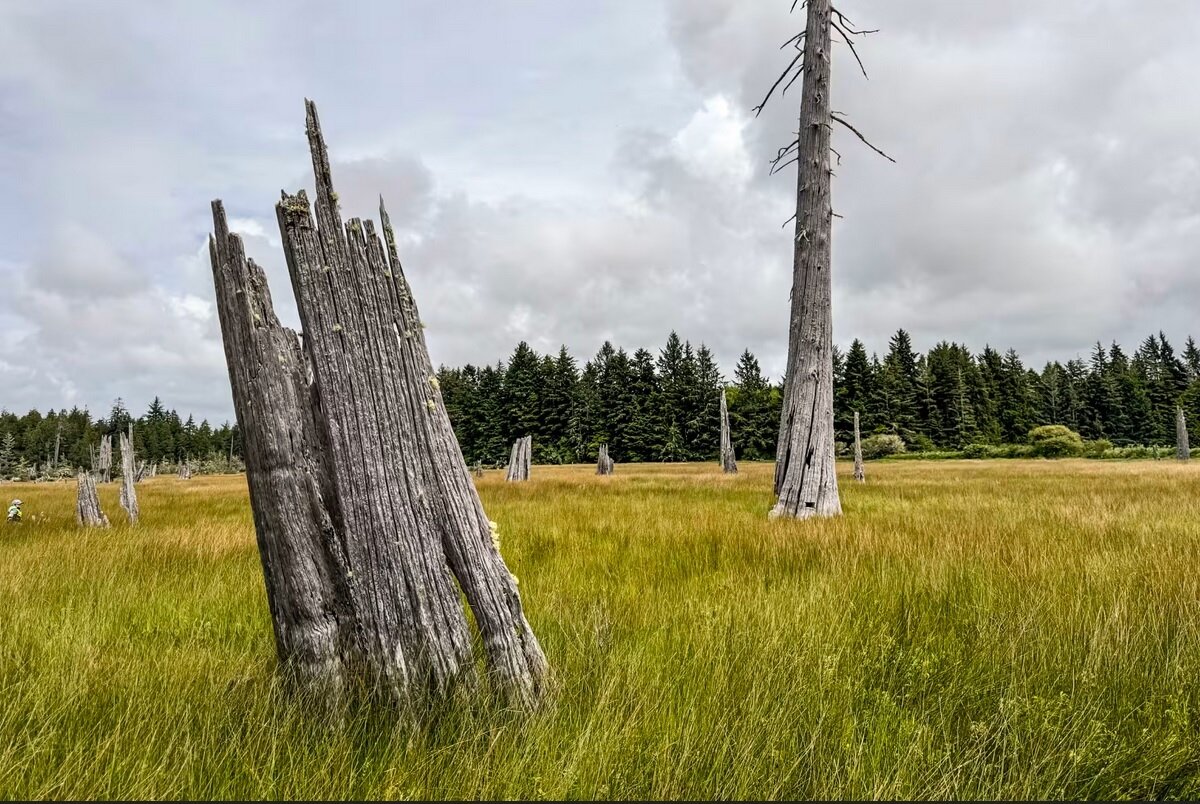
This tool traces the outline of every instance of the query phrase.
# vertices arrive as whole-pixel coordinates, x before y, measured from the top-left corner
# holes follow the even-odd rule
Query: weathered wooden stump
[[[725,389],[722,389],[720,400],[720,460],[724,474],[737,473],[737,467],[735,453],[731,438],[730,428]]]
[[[471,469],[472,475],[476,477],[484,477],[484,472],[483,467],[481,462],[477,462]]]
[[[192,476],[192,471],[189,463],[186,461],[180,465],[178,471],[178,478],[181,480],[190,480]]]
[[[315,106],[308,102],[308,134],[316,181],[315,221],[304,192],[284,196],[275,207],[304,334],[304,347],[275,317],[263,272],[245,254],[239,237],[229,233],[220,201],[213,202],[215,235],[210,245],[220,316],[280,663],[334,698],[352,679],[403,704],[426,692],[442,692],[477,675],[469,623],[459,590],[473,613],[494,685],[516,703],[531,704],[541,695],[547,670],[546,660],[524,616],[515,579],[507,569],[452,430],[428,354],[417,309],[397,255],[394,235],[381,202],[382,241],[370,220],[342,223]]]
[[[1185,462],[1190,459],[1190,446],[1185,413],[1182,407],[1177,407],[1176,427],[1177,431],[1177,459]]]
[[[106,434],[102,437],[98,455],[98,459],[94,468],[98,473],[100,481],[106,483],[111,481],[112,459],[112,439],[111,434]]]
[[[120,505],[127,512],[130,523],[136,525],[138,521],[140,513],[135,489],[136,477],[132,424],[130,424],[128,436],[124,433],[119,433],[122,464],[122,484],[120,496]]]
[[[854,414],[854,479],[859,482],[865,482],[865,470],[862,452],[861,443],[859,419],[859,414],[856,410]]]
[[[598,457],[596,474],[602,476],[609,476],[613,474],[615,465],[613,460],[609,455],[608,444],[600,444],[598,451]]]
[[[526,436],[517,439],[514,443],[510,456],[506,477],[506,481],[513,482],[528,481],[530,474],[531,446],[531,436]]]
[[[95,480],[91,473],[81,471],[77,477],[77,524],[81,526],[107,528],[110,524],[107,517],[100,508]]]

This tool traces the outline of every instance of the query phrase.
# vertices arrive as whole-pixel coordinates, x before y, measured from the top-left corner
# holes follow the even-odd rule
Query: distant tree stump
[[[189,463],[185,461],[186,462],[181,463],[178,470],[178,478],[181,480],[190,480],[192,476],[192,471]]]
[[[95,480],[91,473],[81,471],[77,477],[77,524],[81,526],[107,528],[110,524],[108,518],[102,511],[99,503]]]
[[[1182,407],[1177,407],[1176,427],[1177,431],[1177,459],[1185,462],[1190,459],[1190,446],[1185,413]]]
[[[120,447],[122,462],[122,486],[120,496],[120,505],[127,513],[131,524],[136,525],[140,515],[136,492],[134,487],[136,482],[135,459],[132,434],[132,424],[130,424],[128,437],[125,433],[120,433]]]
[[[513,482],[528,481],[530,474],[531,448],[531,436],[526,436],[515,440],[511,453],[506,476],[506,481]]]
[[[596,474],[602,476],[609,476],[613,474],[615,465],[613,460],[609,455],[608,444],[600,444],[599,449]]]
[[[737,467],[734,448],[732,443],[731,436],[725,388],[722,388],[720,400],[720,459],[724,474],[737,473]]]
[[[484,477],[484,472],[483,467],[481,462],[477,462],[472,468],[472,475],[476,477]]]
[[[112,439],[111,434],[106,434],[102,436],[97,463],[94,468],[98,472],[100,481],[106,483],[111,481],[112,459]]]
[[[865,482],[865,470],[862,452],[859,421],[859,414],[856,410],[854,413],[854,479],[859,482]]]

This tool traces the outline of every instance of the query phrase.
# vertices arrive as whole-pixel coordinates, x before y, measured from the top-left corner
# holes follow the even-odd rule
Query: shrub
[[[1037,457],[1056,458],[1078,456],[1083,454],[1084,446],[1081,436],[1077,433],[1062,425],[1048,425],[1035,428],[1029,432],[1030,448],[1031,454]]]
[[[969,459],[986,459],[996,457],[997,449],[990,445],[981,443],[973,443],[965,446],[962,451],[962,457]]]
[[[931,438],[924,434],[918,433],[913,433],[908,436],[907,447],[913,451],[920,452],[933,452],[938,450]]]
[[[874,434],[862,440],[862,451],[864,459],[874,459],[907,452],[905,442],[898,435],[890,434]]]
[[[1114,448],[1112,442],[1106,439],[1100,439],[1096,440],[1084,441],[1084,456],[1090,458],[1101,458],[1105,456],[1105,453]]]

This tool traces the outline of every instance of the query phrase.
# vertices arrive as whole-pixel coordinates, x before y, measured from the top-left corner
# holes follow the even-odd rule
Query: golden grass
[[[28,521],[0,530],[0,797],[388,797],[799,797],[1183,797],[1200,795],[1197,689],[1200,655],[1200,467],[1163,462],[955,462],[869,464],[865,487],[842,477],[845,517],[825,522],[769,522],[771,466],[747,464],[732,478],[713,465],[619,466],[613,478],[597,478],[592,467],[534,467],[530,483],[507,485],[496,471],[477,482],[555,673],[555,696],[532,716],[502,711],[487,703],[448,706],[418,730],[399,727],[385,712],[357,711],[333,726],[282,700],[273,681],[273,647],[243,477],[158,478],[139,485],[143,522],[84,532],[74,525],[74,484],[0,485],[0,496],[23,498]],[[115,484],[100,489],[103,508],[115,523],[124,521]]]

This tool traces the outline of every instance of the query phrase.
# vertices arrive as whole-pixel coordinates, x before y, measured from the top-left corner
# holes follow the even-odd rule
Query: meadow
[[[128,528],[113,483],[100,489],[113,529],[82,532],[74,524],[74,483],[2,485],[0,497],[24,499],[27,522],[0,530],[0,797],[41,798],[539,798],[1147,798],[1200,797],[1200,464],[1007,460],[869,463],[867,485],[851,483],[848,464],[840,467],[845,517],[821,522],[769,522],[771,465],[743,463],[737,476],[723,476],[716,465],[618,465],[614,478],[597,478],[592,467],[534,467],[530,483],[505,484],[501,470],[477,481],[554,672],[554,694],[534,713],[507,711],[487,701],[448,702],[417,728],[399,725],[389,712],[356,707],[339,722],[284,699],[273,678],[274,652],[244,477],[155,478],[138,486],[143,522]]]

